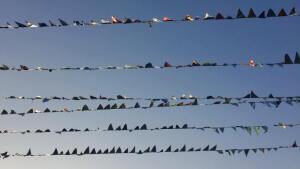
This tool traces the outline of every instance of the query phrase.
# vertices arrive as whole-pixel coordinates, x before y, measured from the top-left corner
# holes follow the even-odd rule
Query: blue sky
[[[165,60],[174,63],[189,63],[194,59],[200,61],[234,62],[246,62],[250,59],[262,62],[282,61],[284,53],[294,55],[298,48],[300,22],[298,17],[288,17],[262,20],[221,21],[189,24],[181,23],[156,25],[151,29],[146,25],[129,25],[86,27],[4,30],[0,30],[1,43],[0,50],[1,63],[11,65],[25,64],[31,66],[86,66],[137,64],[151,62],[161,65]],[[157,97],[187,94],[191,93],[198,96],[214,95],[241,96],[252,90],[263,96],[272,93],[279,96],[286,95],[299,95],[299,66],[291,66],[284,68],[264,68],[260,69],[242,68],[210,68],[171,70],[149,70],[89,72],[0,72],[1,79],[0,96],[19,95],[32,96],[39,95],[48,96],[57,95],[62,96],[85,95],[97,93],[104,95],[113,95],[122,94],[135,97]],[[270,8],[278,12],[280,8],[290,9],[294,6],[300,8],[300,1],[288,0],[261,1],[257,0],[248,1],[226,0],[228,1],[206,0],[171,1],[163,0],[109,0],[104,1],[88,0],[84,1],[75,0],[29,1],[2,0],[0,8],[0,23],[29,20],[34,21],[62,18],[66,20],[108,18],[112,16],[148,18],[168,16],[180,18],[188,14],[195,16],[207,12],[214,14],[219,11],[234,16],[238,8],[247,11],[252,6],[256,12]],[[226,106],[139,110],[47,115],[20,117],[0,117],[0,129],[48,128],[57,129],[65,127],[105,127],[110,123],[136,125],[146,123],[153,126],[167,124],[186,123],[203,126],[209,125],[216,126],[239,124],[271,124],[281,122],[300,122],[299,105],[292,106],[284,105],[277,109],[259,106],[254,111],[247,104],[238,108]],[[195,131],[173,131],[157,132],[84,134],[48,135],[0,135],[0,151],[24,152],[30,147],[35,152],[50,152],[56,147],[66,149],[76,147],[83,149],[87,146],[103,147],[136,145],[143,147],[150,145],[166,146],[170,144],[204,146],[208,144],[219,144],[222,148],[279,145],[291,144],[295,140],[300,140],[297,128],[287,130],[275,130],[263,136],[250,136],[242,132],[230,132],[220,135]],[[83,157],[13,158],[0,162],[0,166],[10,168],[68,168],[79,169],[88,168],[95,169],[101,167],[116,169],[121,167],[130,169],[167,168],[177,169],[186,168],[227,169],[232,168],[283,168],[287,166],[292,169],[299,167],[299,150],[283,150],[276,153],[250,155],[247,159],[243,156],[220,156],[214,153],[169,154],[134,156],[89,156]],[[77,108],[87,102],[51,102],[46,104],[28,101],[0,101],[1,108],[23,110],[33,107],[38,108],[67,106]],[[88,105],[96,105],[100,102],[92,102]]]

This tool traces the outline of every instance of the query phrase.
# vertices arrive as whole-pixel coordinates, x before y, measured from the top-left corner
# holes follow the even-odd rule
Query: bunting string
[[[0,29],[6,29],[29,28],[36,28],[55,27],[64,28],[62,27],[78,26],[76,27],[83,26],[91,26],[108,25],[131,24],[148,24],[151,28],[154,24],[163,23],[175,23],[182,22],[189,23],[203,21],[214,20],[218,21],[223,20],[232,20],[249,19],[253,19],[257,18],[262,19],[278,17],[279,18],[286,17],[299,16],[296,11],[295,6],[289,11],[291,12],[286,12],[283,8],[276,14],[273,9],[264,10],[257,15],[251,7],[247,15],[243,13],[241,9],[238,9],[235,17],[229,16],[225,16],[219,12],[215,15],[211,15],[207,13],[203,16],[199,17],[199,16],[194,17],[190,15],[187,15],[181,19],[174,19],[166,16],[161,19],[157,18],[154,18],[146,20],[127,18],[122,19],[112,16],[111,19],[98,19],[87,21],[75,20],[71,23],[64,20],[60,18],[58,20],[58,24],[50,20],[46,22],[39,22],[36,24],[26,21],[23,23],[15,21],[15,25],[11,24],[8,22],[4,25],[0,26]]]
[[[212,146],[208,145],[206,147],[200,148],[190,147],[189,149],[185,144],[181,147],[173,148],[174,146],[170,145],[170,146],[166,148],[158,149],[156,145],[147,147],[146,149],[139,149],[134,146],[131,149],[127,148],[122,150],[122,148],[118,146],[115,146],[111,148],[101,149],[92,148],[88,147],[83,151],[78,151],[78,148],[74,148],[71,152],[70,150],[64,151],[59,151],[56,147],[53,152],[54,153],[48,154],[33,154],[30,148],[25,154],[21,153],[9,154],[7,151],[0,154],[3,159],[11,157],[32,157],[55,156],[67,156],[74,155],[72,156],[95,155],[120,154],[137,154],[142,155],[140,154],[161,153],[175,153],[198,152],[215,152],[222,155],[226,154],[231,155],[239,154],[243,152],[245,154],[246,158],[251,150],[255,155],[259,152],[264,153],[272,151],[276,151],[280,149],[295,149],[300,147],[295,141],[292,145],[284,146],[261,147],[250,148],[218,149],[216,145]]]
[[[90,95],[89,97],[81,96],[66,97],[66,96],[60,97],[62,96],[52,96],[46,97],[38,96],[32,97],[18,96],[14,96],[2,97],[2,99],[7,100],[30,100],[34,101],[37,100],[41,100],[43,103],[48,102],[52,100],[70,100],[74,101],[87,100],[105,100],[109,101],[122,100],[134,101],[132,100],[138,101],[142,100],[149,101],[162,101],[167,102],[170,100],[192,100],[196,99],[201,100],[223,100],[227,99],[232,100],[249,100],[254,99],[269,100],[274,99],[272,100],[293,99],[300,99],[300,96],[287,96],[289,97],[281,96],[275,96],[272,94],[267,95],[269,96],[259,96],[253,91],[252,91],[243,97],[232,97],[218,96],[214,96],[210,95],[205,97],[200,97],[194,96],[191,94],[186,95],[186,94],[179,96],[164,97],[160,98],[132,97],[125,96],[120,94],[115,97],[105,96],[101,96]]]
[[[239,130],[244,131],[251,135],[254,133],[257,135],[261,134],[265,134],[269,132],[270,127],[276,128],[280,128],[285,129],[295,127],[299,127],[300,123],[292,123],[288,124],[284,123],[277,123],[279,124],[269,125],[255,125],[251,126],[239,125],[224,126],[220,127],[207,126],[201,127],[191,126],[187,124],[182,125],[182,126],[178,124],[174,125],[166,125],[159,127],[152,128],[148,128],[148,124],[138,125],[132,128],[128,128],[127,124],[121,125],[115,127],[111,124],[105,129],[101,129],[98,127],[94,129],[87,128],[83,129],[79,129],[73,128],[68,129],[64,128],[60,130],[52,130],[48,129],[42,130],[44,129],[28,130],[21,131],[13,130],[14,131],[6,130],[0,130],[0,134],[40,134],[45,133],[43,134],[50,133],[60,134],[73,133],[77,133],[98,132],[96,133],[103,132],[117,132],[121,131],[125,132],[125,131],[129,132],[140,131],[155,131],[178,130],[196,130],[205,132],[208,131],[213,131],[219,134],[224,133],[226,128],[236,132]]]
[[[247,63],[223,63],[209,62],[205,62],[201,63],[196,60],[193,60],[191,64],[187,64],[173,65],[168,62],[166,62],[161,66],[156,66],[151,63],[153,62],[149,62],[144,65],[139,65],[141,64],[135,65],[113,66],[108,66],[92,67],[88,66],[80,67],[68,67],[52,68],[48,68],[40,66],[34,67],[30,67],[25,65],[21,65],[18,67],[13,66],[9,66],[5,64],[0,65],[0,71],[46,71],[50,72],[57,71],[92,71],[115,70],[128,70],[145,69],[149,70],[150,69],[168,69],[172,68],[176,69],[189,68],[214,67],[234,67],[241,66],[246,67],[257,68],[266,67],[264,66],[272,67],[276,66],[283,67],[287,65],[299,65],[300,63],[300,57],[298,52],[296,52],[294,60],[293,61],[289,55],[290,54],[286,54],[285,53],[283,62],[263,63],[256,62],[256,61],[252,59]]]
[[[289,98],[287,99],[283,99],[275,101],[270,101],[266,100],[262,101],[249,101],[245,100],[241,101],[232,101],[229,99],[224,100],[226,101],[216,101],[212,103],[198,103],[198,100],[196,99],[192,101],[186,102],[163,102],[156,104],[155,105],[155,101],[151,101],[149,105],[145,106],[141,106],[140,103],[136,102],[137,103],[133,106],[127,106],[123,103],[119,105],[116,103],[112,104],[108,104],[104,107],[101,103],[96,109],[91,109],[86,105],[79,109],[71,109],[65,108],[61,110],[52,110],[52,111],[48,108],[47,108],[43,111],[35,109],[30,109],[26,112],[18,113],[14,110],[11,110],[9,113],[7,110],[3,109],[0,115],[4,116],[11,115],[18,115],[23,116],[33,114],[31,115],[50,113],[64,113],[85,112],[94,112],[98,111],[115,110],[119,109],[120,110],[146,109],[155,108],[165,108],[178,107],[199,106],[204,106],[223,105],[227,105],[238,106],[242,104],[248,104],[254,109],[256,108],[256,104],[261,104],[265,105],[269,107],[275,106],[277,109],[281,103],[286,103],[292,106],[293,106],[294,102],[295,104],[299,104],[300,103],[300,99],[296,98]]]

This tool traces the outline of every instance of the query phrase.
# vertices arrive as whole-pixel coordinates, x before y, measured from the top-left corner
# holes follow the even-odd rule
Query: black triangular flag
[[[259,16],[259,18],[266,18],[265,15],[265,11],[261,12],[261,14]]]
[[[290,12],[289,15],[292,16],[296,16],[297,15],[295,7],[293,7]]]
[[[285,64],[293,64],[293,63],[289,55],[287,54],[285,54],[284,63]]]
[[[236,18],[245,18],[245,16],[241,10],[242,9],[238,9]]]
[[[171,152],[171,146],[170,146],[163,152]]]
[[[282,8],[278,14],[279,17],[286,16],[287,16],[287,15],[286,11]]]
[[[296,52],[295,59],[294,60],[294,64],[300,64],[300,57],[298,52]]]
[[[276,17],[276,16],[275,12],[271,9],[269,9],[267,13],[267,17]]]
[[[58,155],[58,151],[56,147],[54,151],[51,155]]]
[[[208,145],[202,150],[205,151],[209,151],[209,145]]]
[[[83,153],[84,154],[89,154],[89,147],[87,147]]]
[[[218,13],[215,18],[217,20],[224,19],[223,15],[220,13]]]
[[[256,18],[256,15],[253,9],[251,7],[248,14],[248,18]]]
[[[111,124],[109,124],[109,126],[107,130],[110,130],[108,131],[113,130],[114,130],[113,125]]]

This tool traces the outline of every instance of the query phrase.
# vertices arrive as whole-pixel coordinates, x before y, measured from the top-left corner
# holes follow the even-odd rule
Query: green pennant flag
[[[259,135],[260,127],[261,126],[255,126],[254,129],[256,133],[256,135]]]

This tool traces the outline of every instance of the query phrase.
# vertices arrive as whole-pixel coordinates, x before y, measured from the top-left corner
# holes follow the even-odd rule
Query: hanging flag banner
[[[298,98],[288,98],[286,99],[275,100],[269,101],[270,100],[256,101],[249,101],[245,100],[239,101],[232,101],[229,99],[224,99],[224,101],[215,101],[211,103],[198,103],[198,99],[195,99],[191,101],[185,102],[171,102],[167,100],[159,102],[160,103],[156,104],[156,101],[151,100],[149,104],[141,106],[139,102],[136,102],[133,106],[129,106],[124,103],[119,104],[119,105],[116,103],[103,105],[100,103],[97,108],[93,109],[89,108],[87,105],[83,105],[82,108],[76,109],[72,109],[64,108],[60,110],[51,110],[47,107],[44,111],[36,109],[31,108],[26,112],[17,113],[15,110],[11,110],[10,112],[4,109],[2,111],[0,115],[4,116],[9,115],[18,115],[22,116],[29,115],[33,115],[49,113],[64,113],[87,112],[94,112],[98,111],[117,110],[117,109],[124,110],[141,109],[160,108],[182,107],[199,106],[204,106],[223,105],[227,105],[238,106],[242,104],[248,104],[254,109],[255,109],[257,104],[262,104],[266,106],[271,107],[273,106],[277,108],[279,107],[281,103],[286,103],[292,106],[293,106],[294,102],[296,104],[300,103],[300,99]]]
[[[281,96],[275,96],[272,94],[267,95],[269,96],[259,96],[253,91],[252,91],[243,97],[236,97],[218,96],[214,96],[210,95],[205,97],[200,97],[194,96],[191,94],[184,94],[180,96],[163,97],[159,98],[141,97],[130,97],[123,95],[120,94],[115,97],[107,96],[101,96],[103,95],[98,96],[94,94],[87,97],[85,96],[75,96],[71,97],[63,96],[50,96],[46,97],[38,96],[31,97],[19,96],[15,96],[1,97],[1,99],[10,100],[32,100],[30,101],[40,100],[44,103],[48,102],[52,100],[60,100],[65,101],[69,100],[76,101],[85,100],[83,101],[90,100],[100,100],[113,101],[117,100],[124,101],[124,100],[131,101],[141,101],[139,100],[149,101],[153,100],[154,101],[162,101],[167,102],[170,100],[192,100],[196,99],[201,100],[224,100],[225,102],[225,98],[227,101],[236,100],[240,101],[243,100],[253,100],[251,99],[260,100],[274,100],[279,101],[283,99],[300,99],[300,96],[287,96],[289,97]]]
[[[4,64],[0,65],[0,71],[45,71],[49,72],[58,71],[92,71],[125,70],[131,70],[142,69],[146,70],[155,69],[171,69],[169,68],[177,69],[188,68],[221,67],[234,67],[240,66],[254,68],[261,68],[266,66],[271,67],[277,66],[282,67],[286,66],[287,65],[299,65],[300,63],[300,57],[298,52],[296,52],[294,60],[293,61],[289,55],[290,54],[285,54],[282,62],[262,63],[256,61],[252,59],[251,58],[248,62],[242,63],[227,63],[205,62],[198,62],[197,60],[193,60],[191,64],[184,64],[174,65],[168,62],[166,62],[162,65],[158,66],[153,65],[151,61],[145,64],[141,65],[140,64],[136,65],[127,65],[127,64],[123,66],[108,66],[92,67],[88,66],[78,67],[62,67],[58,68],[58,67],[54,68],[42,67],[44,66],[31,67],[24,65],[20,65],[19,67],[11,66]]]
[[[31,130],[25,130],[21,131],[13,130],[0,130],[0,134],[42,134],[53,133],[60,134],[73,133],[77,133],[98,132],[96,133],[105,132],[110,132],[119,131],[117,132],[123,131],[132,132],[155,131],[178,130],[194,130],[206,132],[207,131],[212,131],[218,134],[221,134],[225,132],[225,130],[230,130],[236,132],[239,130],[243,131],[249,134],[250,135],[256,134],[257,135],[264,134],[268,133],[270,128],[280,128],[285,129],[289,128],[298,127],[300,126],[300,123],[288,123],[290,124],[282,123],[277,123],[279,124],[269,125],[256,125],[252,126],[238,125],[224,126],[220,127],[208,126],[203,127],[195,126],[191,126],[187,124],[179,125],[180,124],[172,125],[167,125],[159,127],[149,128],[147,124],[139,125],[136,126],[132,128],[129,128],[127,124],[115,126],[115,127],[111,124],[105,129],[101,129],[98,127],[93,129],[91,128],[80,129],[74,128],[69,128],[71,129],[64,128],[60,130],[41,129]]]
[[[204,147],[198,148],[192,147],[188,147],[184,144],[182,147],[178,147],[174,148],[175,147],[171,145],[166,148],[158,149],[156,145],[150,146],[145,149],[138,149],[135,145],[131,148],[126,148],[122,149],[121,147],[117,146],[110,148],[100,149],[92,148],[88,147],[81,151],[77,148],[70,150],[63,151],[56,148],[54,150],[51,154],[33,154],[30,148],[25,154],[21,153],[17,153],[11,154],[9,152],[5,152],[1,153],[0,157],[4,159],[11,157],[33,157],[56,156],[69,156],[73,155],[74,156],[93,155],[122,154],[147,154],[151,153],[155,154],[160,153],[175,153],[198,152],[216,152],[219,154],[223,154],[233,155],[237,154],[244,153],[247,158],[250,152],[256,153],[260,152],[264,154],[268,152],[275,151],[282,149],[295,149],[300,147],[295,141],[292,145],[284,146],[262,147],[249,148],[229,149],[218,149],[217,145],[212,146],[208,145]]]
[[[273,9],[264,10],[257,14],[256,14],[251,7],[248,14],[244,14],[241,9],[237,10],[236,16],[226,16],[219,12],[215,15],[212,15],[206,12],[204,16],[198,16],[194,17],[190,15],[187,15],[179,19],[177,19],[165,16],[161,18],[154,17],[151,19],[143,20],[139,19],[127,18],[121,19],[113,15],[110,19],[103,19],[103,18],[91,20],[90,21],[74,20],[72,22],[66,21],[60,18],[55,22],[51,20],[42,22],[34,23],[28,21],[28,20],[23,23],[17,21],[13,22],[16,24],[11,24],[8,22],[4,25],[0,25],[0,29],[6,29],[35,28],[45,28],[54,27],[61,28],[73,26],[79,27],[88,26],[110,25],[129,24],[146,24],[150,27],[156,24],[167,23],[174,23],[183,22],[187,23],[209,21],[233,20],[250,19],[255,19],[255,18],[259,19],[274,18],[274,17],[279,18],[297,16],[299,16],[296,11],[294,6],[288,13],[283,8],[276,14]]]

